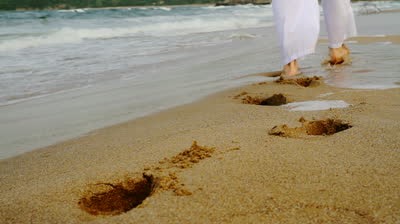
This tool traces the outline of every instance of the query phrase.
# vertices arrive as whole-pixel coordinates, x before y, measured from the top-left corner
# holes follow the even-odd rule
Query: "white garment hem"
[[[357,33],[352,33],[352,34],[344,36],[343,40],[341,42],[331,43],[329,44],[329,48],[341,48],[344,43],[345,40],[349,38],[357,36]]]
[[[329,48],[341,48],[344,42],[339,43],[331,44],[330,43]]]

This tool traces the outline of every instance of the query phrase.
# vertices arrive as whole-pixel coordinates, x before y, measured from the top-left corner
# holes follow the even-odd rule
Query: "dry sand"
[[[0,223],[79,223],[83,222],[102,223],[400,223],[400,89],[368,90],[337,89],[323,84],[322,80],[313,80],[309,88],[293,83],[264,82],[238,88],[212,95],[197,102],[89,133],[85,136],[44,148],[9,159],[0,162],[1,178]],[[243,102],[246,97],[265,99],[276,94],[287,102],[321,99],[343,100],[352,105],[346,108],[321,111],[289,111],[286,107],[255,105]],[[308,131],[308,125],[315,123],[319,125],[317,129],[326,131]],[[276,134],[274,127],[286,124],[282,134]],[[349,127],[324,126],[341,122]]]

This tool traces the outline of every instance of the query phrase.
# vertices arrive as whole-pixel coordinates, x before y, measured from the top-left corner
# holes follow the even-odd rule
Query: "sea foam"
[[[200,18],[196,18],[198,19],[164,22],[151,23],[126,27],[118,27],[112,28],[108,27],[102,28],[79,28],[65,27],[53,32],[38,36],[34,36],[22,37],[0,42],[0,51],[16,50],[33,47],[38,47],[44,45],[64,44],[73,43],[78,43],[85,40],[96,39],[106,39],[133,36],[140,36],[142,37],[146,35],[153,36],[172,36],[219,31],[232,30],[246,28],[267,27],[272,25],[272,23],[264,22],[254,18],[242,19],[244,18],[216,19],[207,20]],[[132,20],[137,23],[137,18]]]
[[[315,101],[307,101],[290,103],[283,106],[290,108],[289,109],[289,110],[294,111],[312,111],[327,110],[333,108],[344,108],[349,106],[351,104],[346,103],[345,101],[339,100],[317,100]]]

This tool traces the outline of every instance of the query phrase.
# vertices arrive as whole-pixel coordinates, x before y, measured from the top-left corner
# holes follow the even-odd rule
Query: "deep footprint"
[[[195,164],[203,160],[212,156],[216,149],[198,145],[195,140],[191,147],[176,155],[169,159],[165,158],[159,162],[160,166],[156,167],[145,167],[143,177],[131,179],[128,179],[122,183],[113,184],[111,183],[98,183],[93,185],[78,202],[81,209],[93,215],[118,215],[137,207],[148,197],[160,191],[171,190],[178,196],[188,196],[193,193],[183,188],[184,184],[180,183],[176,173],[171,171],[166,174],[168,170],[175,168],[183,169],[190,168]]]
[[[270,106],[278,106],[283,105],[287,103],[287,98],[282,94],[275,94],[272,96],[267,98],[255,97],[247,96],[241,100],[245,104],[247,104],[263,105]]]
[[[320,81],[320,77],[315,76],[313,77],[305,77],[294,79],[285,79],[279,78],[281,79],[276,80],[276,83],[283,84],[293,84],[305,87],[311,87],[316,86],[320,84],[319,79]]]
[[[302,127],[297,127],[291,128],[286,125],[281,125],[273,127],[269,132],[270,135],[273,135],[285,137],[298,137],[306,135],[332,135],[339,132],[346,130],[352,127],[351,125],[340,120],[332,119],[318,120],[308,121],[302,118],[298,121],[302,122]]]
[[[79,202],[79,206],[85,211],[93,215],[117,215],[128,211],[136,207],[142,203],[146,198],[150,196],[152,192],[154,187],[153,180],[153,176],[143,175],[143,178],[140,178],[129,180],[124,183],[113,184],[107,183],[100,183],[96,185],[101,189],[103,186],[103,190],[100,190],[97,192],[88,191],[86,196],[82,197]],[[108,188],[108,190],[104,190],[104,187]]]

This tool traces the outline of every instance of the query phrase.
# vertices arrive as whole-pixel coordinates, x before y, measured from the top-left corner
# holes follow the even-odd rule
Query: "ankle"
[[[295,61],[292,61],[284,66],[283,71],[283,73],[290,76],[295,75],[298,71],[298,65],[297,60],[293,60]]]
[[[349,48],[347,48],[347,46],[343,44],[341,47],[337,48],[330,48],[329,57],[330,55],[330,61],[328,61],[332,64],[340,64],[344,62],[346,55],[347,57],[350,53]]]

